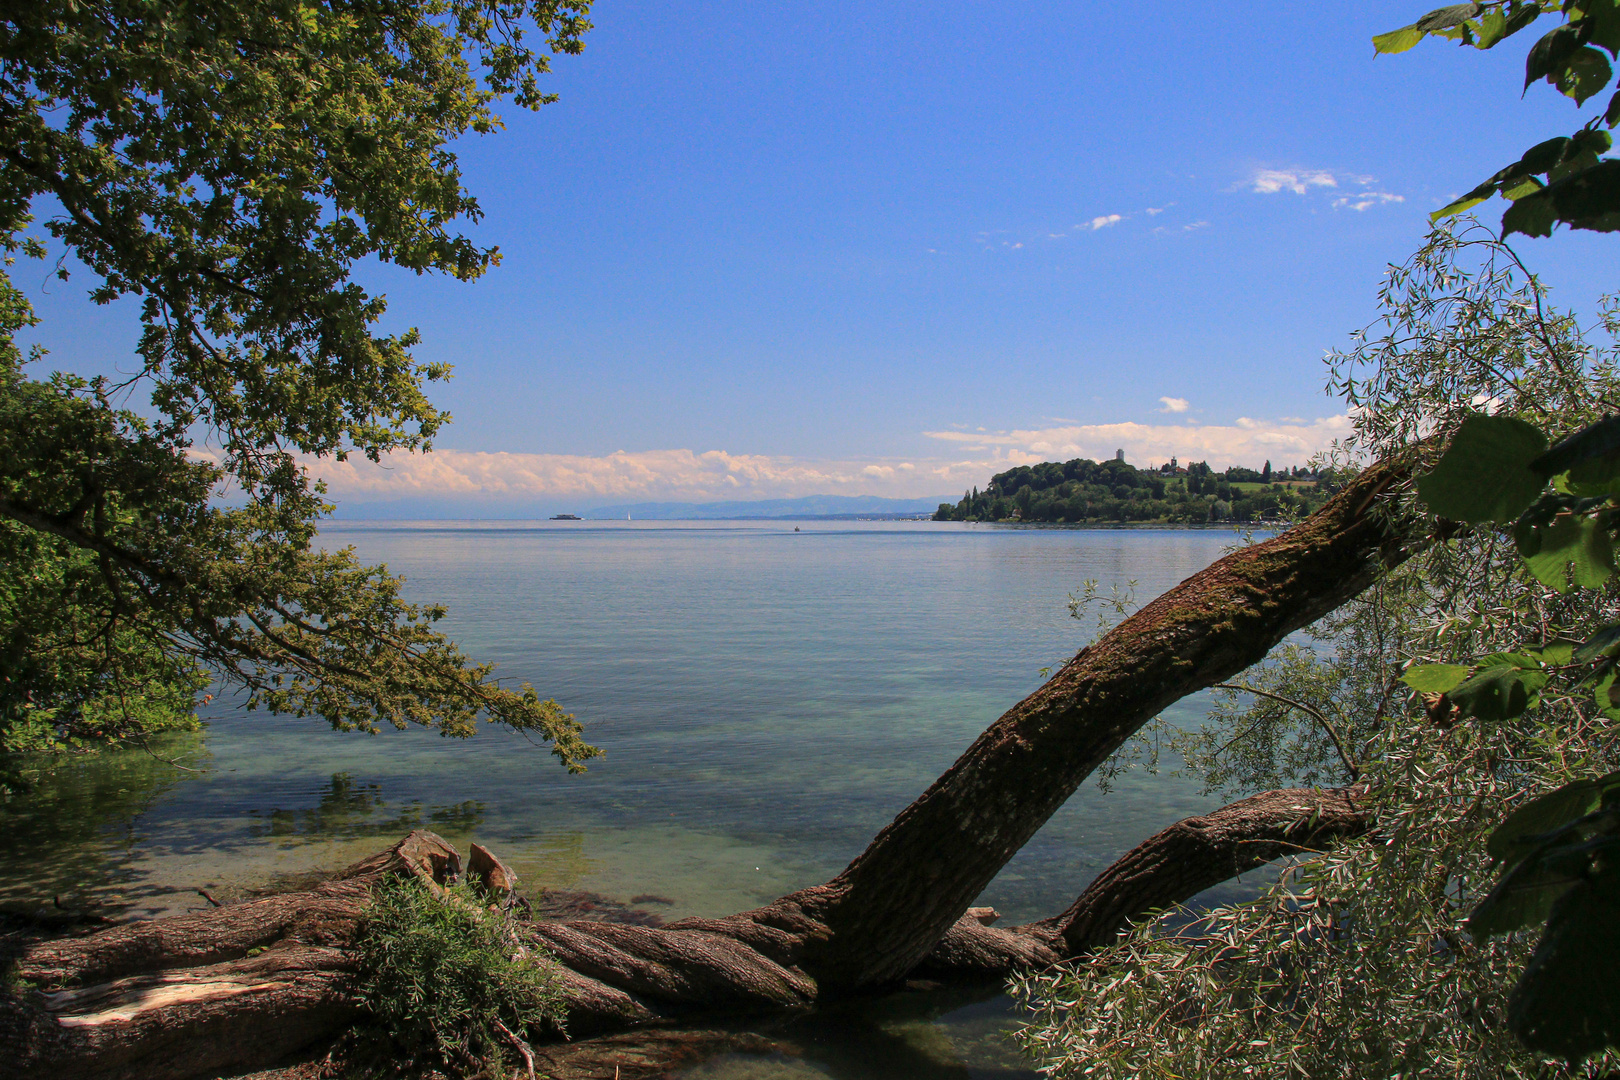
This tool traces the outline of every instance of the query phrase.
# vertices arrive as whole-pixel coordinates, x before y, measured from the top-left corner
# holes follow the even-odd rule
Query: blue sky
[[[1201,450],[1216,464],[1294,461],[1342,428],[1340,405],[1322,395],[1322,353],[1372,318],[1380,274],[1420,245],[1427,213],[1548,136],[1571,132],[1586,113],[1542,84],[1518,95],[1533,30],[1486,54],[1433,40],[1400,57],[1375,57],[1368,38],[1421,16],[1423,5],[1175,4],[658,3],[600,0],[584,55],[557,58],[549,83],[562,99],[533,115],[508,108],[506,132],[460,145],[466,177],[488,214],[472,234],[503,249],[504,264],[473,286],[376,270],[365,281],[389,295],[391,325],[421,327],[421,358],[453,361],[457,378],[434,395],[455,417],[432,460],[399,462],[388,472],[327,468],[338,496],[356,503],[401,498],[546,510],[649,498],[770,497],[807,494],[953,495],[1013,462],[1127,450],[1138,464]],[[128,347],[135,336],[129,306],[86,312],[76,289],[54,286],[36,296],[56,363],[77,368]],[[1612,280],[1614,238],[1564,232],[1517,246],[1563,302],[1587,313]]]

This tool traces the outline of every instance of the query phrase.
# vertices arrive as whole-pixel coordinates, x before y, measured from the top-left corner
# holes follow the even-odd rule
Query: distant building
[[[1114,459],[1119,462],[1124,462],[1125,458],[1123,449],[1116,449]]]

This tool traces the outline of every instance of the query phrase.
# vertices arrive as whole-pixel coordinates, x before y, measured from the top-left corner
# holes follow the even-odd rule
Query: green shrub
[[[520,941],[511,914],[487,909],[487,901],[469,885],[451,885],[440,898],[414,878],[389,878],[376,888],[357,942],[356,995],[369,1017],[355,1032],[364,1052],[356,1058],[385,1057],[390,1075],[396,1067],[440,1067],[456,1075],[503,1075],[514,1040],[533,1030],[562,1028],[563,1004],[557,968],[548,957]]]

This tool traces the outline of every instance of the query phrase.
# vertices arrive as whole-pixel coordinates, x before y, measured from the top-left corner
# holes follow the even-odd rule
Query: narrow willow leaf
[[[1434,513],[1450,519],[1474,523],[1495,522],[1505,524],[1515,521],[1545,487],[1545,479],[1530,469],[1528,464],[1546,449],[1546,438],[1538,428],[1520,419],[1474,413],[1465,419],[1432,472],[1417,481],[1418,494]]]

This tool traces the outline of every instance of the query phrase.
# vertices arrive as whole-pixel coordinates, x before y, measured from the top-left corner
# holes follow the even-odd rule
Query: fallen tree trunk
[[[982,889],[1100,762],[1165,706],[1255,664],[1282,638],[1348,600],[1406,554],[1370,510],[1375,500],[1405,476],[1400,466],[1382,465],[1368,470],[1310,519],[1280,537],[1236,551],[1171,590],[1082,651],[1039,690],[999,719],[837,878],[747,913],[653,927],[570,920],[535,922],[528,931],[566,968],[571,1030],[575,1035],[652,1023],[702,1010],[801,1007],[821,998],[899,979],[927,960],[936,970],[988,972],[1052,961],[1146,910],[1192,896],[1176,894],[1223,866],[1243,863],[1235,849],[1209,855],[1201,873],[1174,874],[1174,888],[1151,888],[1154,852],[1186,844],[1201,830],[1176,826],[1148,842],[1153,849],[1114,876],[1122,901],[1091,889],[1059,920],[1003,931],[963,914]],[[459,866],[455,852],[429,833],[416,835],[315,891],[31,949],[16,970],[40,990],[0,1005],[0,1054],[41,1076],[183,1077],[265,1061],[345,1020],[343,944],[370,884],[383,873],[408,872],[441,882]],[[1263,814],[1238,815],[1204,834],[1229,846],[1240,841],[1241,824],[1261,822],[1278,837],[1260,843],[1289,844],[1297,826]]]

